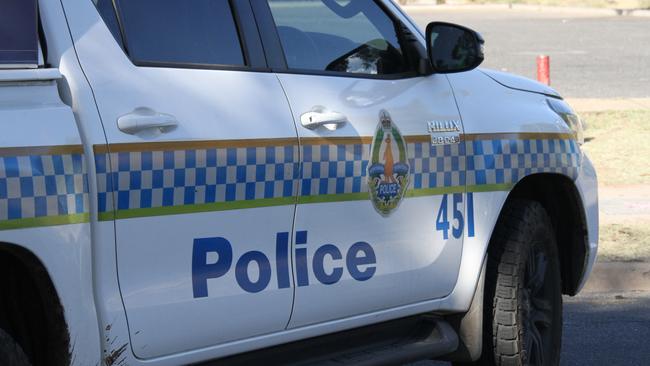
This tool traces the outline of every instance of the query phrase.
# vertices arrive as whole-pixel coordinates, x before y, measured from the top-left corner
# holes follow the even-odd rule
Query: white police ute
[[[0,21],[0,365],[398,365],[428,358],[485,365],[559,365],[563,294],[576,295],[584,285],[596,258],[598,231],[596,172],[583,152],[581,121],[555,90],[530,80],[478,68],[483,59],[483,40],[477,32],[454,24],[432,22],[423,33],[391,0],[65,0],[55,1],[3,0]]]

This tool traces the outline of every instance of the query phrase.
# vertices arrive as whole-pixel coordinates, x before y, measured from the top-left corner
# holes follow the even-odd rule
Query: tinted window
[[[136,62],[183,64],[235,65],[244,65],[244,59],[233,15],[228,1],[224,0],[118,0],[117,9],[124,33],[125,45],[130,57]],[[106,0],[96,0],[100,11],[108,5]],[[116,29],[109,16],[103,15],[109,28]]]
[[[289,67],[295,69],[371,74],[394,74],[409,71],[404,57],[393,20],[372,0],[268,0],[277,28]]]
[[[38,64],[37,5],[35,0],[2,0],[0,7],[0,67],[4,67],[7,65],[29,65],[34,66]]]

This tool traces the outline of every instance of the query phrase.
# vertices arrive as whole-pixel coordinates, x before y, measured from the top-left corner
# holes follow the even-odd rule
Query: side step
[[[359,366],[398,365],[433,358],[453,352],[458,346],[458,336],[452,327],[442,319],[431,315],[421,315],[397,320],[291,343],[201,364],[205,366],[215,365],[240,366],[258,364],[303,366],[307,365],[330,366]]]

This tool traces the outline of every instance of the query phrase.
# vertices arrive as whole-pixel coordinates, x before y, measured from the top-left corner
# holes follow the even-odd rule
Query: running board
[[[201,364],[205,366],[217,365],[238,366],[257,364],[303,366],[309,365],[328,366],[366,366],[395,365],[435,358],[455,351],[458,346],[458,337],[454,329],[442,319],[431,315],[424,315],[401,319],[291,343]]]

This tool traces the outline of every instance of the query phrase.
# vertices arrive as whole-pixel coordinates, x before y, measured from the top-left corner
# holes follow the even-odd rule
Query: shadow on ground
[[[567,366],[587,365],[592,366],[650,366],[650,292],[626,292],[624,293],[585,293],[574,298],[564,297],[564,331],[561,366]],[[412,364],[408,366],[438,366],[449,365],[448,363],[428,361]]]

